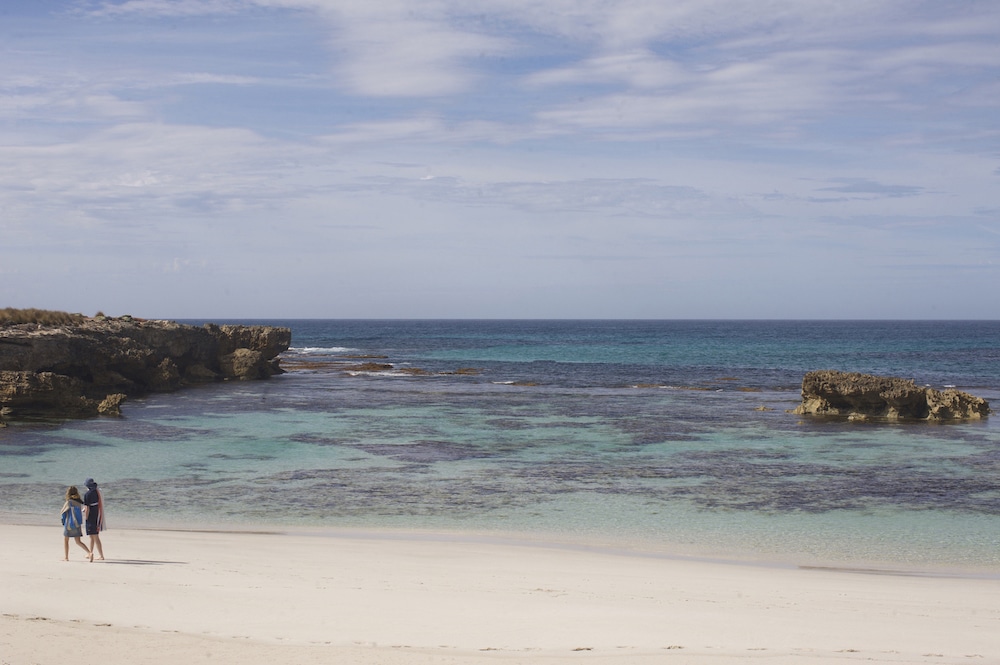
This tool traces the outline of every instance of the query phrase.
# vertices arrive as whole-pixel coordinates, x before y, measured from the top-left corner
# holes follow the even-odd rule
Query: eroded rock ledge
[[[894,420],[923,420],[934,421],[979,419],[986,418],[990,412],[989,404],[986,400],[955,389],[940,390],[918,386],[911,380],[857,373],[824,370],[806,373],[802,383],[802,402],[792,413],[844,417],[853,420],[879,419]]]
[[[291,340],[291,329],[278,327],[206,324],[200,327],[173,322],[130,319],[106,319],[102,317],[69,324],[24,323],[0,326],[0,421],[32,417],[81,417],[100,413],[117,414],[121,403],[126,397],[156,392],[170,392],[187,386],[217,381],[262,379],[282,373],[277,356],[288,348]]]

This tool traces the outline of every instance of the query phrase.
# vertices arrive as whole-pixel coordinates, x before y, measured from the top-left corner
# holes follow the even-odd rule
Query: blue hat
[[[97,485],[93,478],[87,478],[85,482],[85,486],[89,488],[93,488],[97,486]]]

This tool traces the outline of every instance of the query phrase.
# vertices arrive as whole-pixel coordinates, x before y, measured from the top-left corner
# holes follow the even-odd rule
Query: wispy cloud
[[[826,187],[819,188],[819,191],[839,192],[844,194],[892,198],[901,197],[916,196],[925,192],[924,188],[915,186],[901,185],[887,185],[863,178],[836,178],[832,180],[837,184]]]
[[[8,183],[24,183],[20,189],[5,195],[7,216],[17,218],[43,212],[58,219],[64,206],[72,206],[74,217],[85,225],[121,220],[128,223],[136,219],[157,220],[181,210],[191,210],[247,209],[265,206],[275,197],[288,198],[298,191],[280,176],[288,173],[288,165],[307,156],[310,151],[272,143],[245,131],[128,123],[92,136],[85,141],[62,144],[0,148],[0,173]]]
[[[33,307],[62,292],[37,266],[56,263],[77,275],[107,275],[117,256],[157,275],[132,288],[158,302],[184,302],[177,289],[198,282],[221,289],[235,282],[266,291],[260,256],[298,293],[330,280],[379,286],[387,305],[420,310],[405,294],[417,273],[437,306],[456,293],[498,292],[491,275],[501,274],[527,313],[550,310],[534,285],[557,279],[587,317],[622,311],[621,303],[595,302],[591,293],[622,293],[613,286],[627,279],[637,293],[659,294],[662,281],[684,279],[691,301],[731,303],[725,284],[785,286],[780,309],[790,314],[811,294],[787,276],[850,257],[858,283],[896,284],[893,270],[907,269],[906,288],[951,296],[947,268],[1000,278],[996,227],[1000,94],[1000,6],[985,0],[949,4],[926,0],[763,0],[752,7],[735,0],[500,0],[423,2],[351,0],[60,0],[9,14],[0,75],[0,266],[14,278],[0,285],[0,297],[37,293]],[[879,314],[883,293],[860,303],[852,315]],[[933,281],[914,284],[921,265],[938,266]],[[351,315],[340,311],[314,312],[304,299],[296,305],[302,315]],[[986,295],[999,313],[1000,296]]]
[[[194,17],[215,14],[233,14],[253,5],[245,0],[125,0],[121,1],[103,0],[90,0],[79,10],[93,16],[113,17],[135,15],[158,17]]]
[[[374,190],[397,193],[417,199],[443,201],[470,206],[506,207],[536,212],[567,212],[584,214],[690,220],[695,219],[723,218],[741,215],[745,218],[755,216],[751,208],[736,201],[717,198],[691,187],[671,186],[647,179],[588,179],[572,181],[502,182],[471,182],[455,177],[430,177],[415,179],[375,177],[367,185]]]
[[[469,61],[502,51],[507,47],[506,41],[494,36],[457,27],[438,17],[420,17],[418,12],[412,12],[410,3],[387,2],[362,6],[357,5],[348,10],[333,9],[327,12],[335,27],[330,47],[341,56],[336,66],[340,79],[351,93],[368,96],[430,97],[454,94],[468,89],[480,77]]]

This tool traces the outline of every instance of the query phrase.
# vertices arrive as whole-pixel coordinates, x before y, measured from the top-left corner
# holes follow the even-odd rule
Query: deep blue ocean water
[[[111,526],[207,525],[239,528],[378,528],[469,532],[535,537],[671,553],[807,564],[974,570],[1000,574],[1000,417],[969,423],[852,423],[794,416],[803,374],[813,369],[836,369],[899,376],[939,388],[952,385],[1000,404],[1000,322],[702,321],[240,321],[289,326],[293,348],[283,357],[288,373],[267,381],[219,384],[127,401],[122,418],[14,425],[0,431],[0,496],[9,519],[54,521],[65,485],[96,477],[106,493]],[[371,372],[362,363],[391,365]]]

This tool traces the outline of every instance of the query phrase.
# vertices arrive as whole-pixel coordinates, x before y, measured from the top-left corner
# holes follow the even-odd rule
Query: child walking
[[[83,533],[83,505],[81,497],[76,486],[69,486],[65,494],[65,501],[61,513],[61,521],[63,525],[64,545],[64,561],[69,561],[69,542],[72,537],[78,546],[86,552],[88,559],[92,559],[92,552],[81,540]]]

